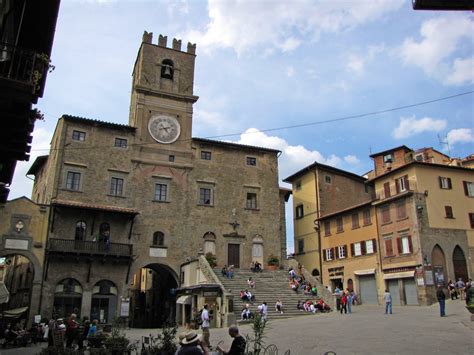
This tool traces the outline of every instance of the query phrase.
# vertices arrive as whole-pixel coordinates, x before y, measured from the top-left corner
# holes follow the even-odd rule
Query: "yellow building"
[[[295,259],[316,277],[320,277],[322,268],[321,246],[321,232],[318,221],[322,217],[353,206],[371,201],[373,197],[373,188],[365,183],[366,179],[358,175],[326,165],[315,162],[283,180],[292,184],[294,215],[294,233]],[[326,285],[324,274],[320,281]]]
[[[426,149],[431,157],[421,159],[409,148],[404,146],[371,155],[375,168],[370,181],[375,184],[376,198],[372,205],[376,206],[383,276],[386,286],[392,294],[394,304],[429,304],[436,302],[435,289],[436,284],[446,284],[448,280],[461,278],[465,280],[472,276],[474,251],[474,173],[472,169],[450,165],[449,157],[443,165],[438,158],[442,153]]]
[[[365,304],[377,304],[383,294],[384,282],[381,274],[377,227],[375,209],[369,201],[325,216],[319,219],[321,230],[321,245],[323,260],[323,278],[326,284],[334,291],[336,287],[355,291],[358,296],[358,300]]]

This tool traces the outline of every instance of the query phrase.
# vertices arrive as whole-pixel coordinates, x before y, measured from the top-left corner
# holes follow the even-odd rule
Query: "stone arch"
[[[26,257],[33,264],[34,270],[34,274],[33,283],[36,284],[41,284],[42,274],[42,272],[43,268],[38,259],[33,253],[27,250],[17,250],[7,249],[3,249],[1,250],[0,251],[0,257],[5,257],[13,255],[20,255]]]
[[[164,59],[161,64],[161,77],[173,80],[174,72],[174,64],[172,60],[168,59]]]
[[[109,323],[115,318],[118,296],[118,289],[114,282],[105,279],[97,282],[94,286],[92,290],[91,303],[91,310],[90,319],[97,319],[101,323]]]
[[[433,247],[431,259],[434,279],[435,285],[441,284],[445,284],[447,280],[446,279],[447,275],[446,260],[444,252],[440,245],[437,244]]]
[[[314,268],[311,273],[313,277],[319,277],[320,275],[320,273],[318,269],[316,268]]]
[[[130,322],[132,327],[141,328],[156,328],[175,321],[176,309],[176,298],[175,294],[179,284],[179,279],[174,269],[170,266],[160,262],[149,261],[141,264],[143,266],[135,268],[129,287],[130,303]]]
[[[455,280],[461,279],[466,282],[468,279],[468,272],[467,263],[464,252],[463,252],[462,248],[458,245],[456,245],[455,249],[454,247],[452,258],[453,262],[454,274]]]
[[[54,292],[53,309],[53,314],[63,318],[68,317],[71,313],[75,313],[79,316],[81,313],[82,302],[83,292],[83,288],[80,282],[73,278],[62,278],[55,286]]]

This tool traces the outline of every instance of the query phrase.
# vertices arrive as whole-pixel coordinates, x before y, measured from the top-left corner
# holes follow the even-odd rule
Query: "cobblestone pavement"
[[[447,317],[439,317],[439,305],[424,307],[414,306],[394,307],[392,315],[384,315],[384,307],[364,305],[353,307],[353,314],[347,315],[335,312],[288,319],[269,321],[265,340],[266,344],[277,344],[281,354],[289,348],[292,355],[300,355],[323,354],[331,350],[338,355],[355,354],[474,354],[474,322],[470,322],[470,315],[464,307],[464,301],[456,300],[448,300],[446,306]],[[216,346],[222,339],[224,348],[230,346],[231,340],[227,333],[227,329],[211,329],[211,345]],[[141,340],[142,335],[157,334],[158,329],[130,329],[125,332],[131,340]],[[37,354],[40,348],[30,348],[2,350],[0,354],[16,355],[23,354]],[[240,326],[241,334],[251,334],[250,324]]]

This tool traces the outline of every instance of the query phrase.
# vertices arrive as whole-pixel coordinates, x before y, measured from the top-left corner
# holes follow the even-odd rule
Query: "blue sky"
[[[222,138],[246,144],[265,146],[282,150],[279,175],[281,179],[316,161],[361,174],[373,168],[369,154],[404,144],[414,149],[429,146],[448,153],[447,141],[452,156],[461,157],[474,153],[474,94],[469,94],[425,105],[349,120],[316,124],[300,128],[264,131],[268,129],[325,121],[428,101],[474,90],[474,17],[472,12],[453,12],[413,11],[409,0],[308,1],[304,0],[283,1],[263,0],[218,1],[100,0],[62,0],[60,9],[51,62],[57,67],[48,77],[45,94],[37,106],[45,115],[45,121],[36,122],[31,161],[18,163],[9,198],[31,194],[32,182],[24,176],[36,156],[47,154],[51,137],[58,118],[62,113],[124,124],[128,122],[132,69],[144,30],[153,32],[155,44],[159,34],[167,35],[169,46],[173,37],[197,44],[197,53],[194,91],[200,98],[195,105],[193,136],[206,137],[251,132]],[[293,249],[291,203],[287,209],[289,249]]]

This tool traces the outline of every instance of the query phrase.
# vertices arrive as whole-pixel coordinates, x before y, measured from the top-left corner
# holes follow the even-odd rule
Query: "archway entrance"
[[[435,245],[432,252],[432,262],[433,270],[435,285],[444,285],[446,281],[446,265],[445,256],[443,251],[439,245]]]
[[[454,270],[455,280],[461,279],[466,282],[468,279],[468,273],[466,259],[464,253],[460,247],[456,246],[453,252],[453,264]]]
[[[133,277],[130,289],[131,301],[131,312],[130,316],[131,326],[137,328],[158,328],[167,324],[171,324],[175,323],[176,306],[176,300],[175,291],[178,286],[177,277],[174,271],[167,266],[160,264],[148,264],[137,272]]]
[[[13,255],[8,255],[0,258],[0,280],[3,280],[5,287],[8,291],[8,297],[5,297],[0,305],[0,316],[1,322],[0,327],[2,331],[6,323],[18,324],[24,326],[28,322],[30,311],[30,304],[33,292],[35,269],[33,263],[26,257],[22,255],[17,254]]]

